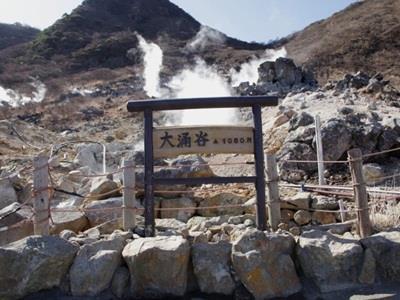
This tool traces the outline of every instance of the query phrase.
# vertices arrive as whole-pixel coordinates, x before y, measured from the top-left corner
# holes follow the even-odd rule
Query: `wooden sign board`
[[[153,152],[155,158],[174,157],[183,154],[195,154],[200,153],[204,154],[219,153],[229,153],[254,154],[254,127],[224,126],[212,126],[208,127],[202,126],[194,126],[192,127],[158,127],[153,129]]]

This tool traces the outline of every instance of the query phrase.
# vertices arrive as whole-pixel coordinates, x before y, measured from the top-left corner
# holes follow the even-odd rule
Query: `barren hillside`
[[[358,2],[326,19],[312,24],[289,39],[285,46],[289,55],[299,64],[304,64],[316,73],[321,82],[331,79],[336,79],[346,73],[362,70],[373,73],[380,72],[387,76],[398,86],[400,85],[400,0],[368,0]]]

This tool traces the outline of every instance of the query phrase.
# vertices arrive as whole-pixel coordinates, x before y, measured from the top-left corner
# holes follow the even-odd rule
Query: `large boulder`
[[[115,197],[120,195],[121,194],[119,190],[118,189],[118,184],[114,181],[110,179],[106,178],[97,178],[92,181],[92,183],[90,191],[90,195],[91,199],[96,200],[100,200]]]
[[[18,198],[15,190],[10,180],[6,178],[7,179],[0,179],[0,209],[2,209],[13,203],[18,201]]]
[[[362,170],[364,179],[367,184],[376,184],[382,182],[382,177],[385,177],[385,169],[380,165],[376,163],[368,163],[370,164],[365,164],[362,166]]]
[[[363,260],[363,249],[358,241],[338,237],[328,232],[324,232],[316,230],[305,231],[300,237],[296,249],[297,258],[305,277],[309,279],[323,292],[327,292],[349,288],[357,286]]]
[[[249,229],[233,243],[232,254],[232,259],[233,267],[238,277],[255,299],[269,299],[277,297],[287,297],[300,291],[302,287],[293,262],[291,258],[294,245],[294,241],[292,237],[287,235],[272,233],[266,233],[253,229]]]
[[[352,142],[352,133],[350,129],[344,120],[340,119],[331,119],[324,123],[321,127],[321,136],[323,148],[324,160],[338,160],[342,157],[345,152],[351,148]],[[316,145],[315,138],[313,144],[316,149],[315,143]]]
[[[299,128],[300,127],[304,127],[314,123],[314,117],[306,112],[302,111],[301,113],[295,115],[290,121],[289,131],[293,131]]]
[[[79,248],[76,246],[61,238],[52,236],[31,236],[0,248],[0,299],[16,299],[42,290],[49,289],[60,286],[63,278],[67,273]]]
[[[304,143],[294,142],[285,143],[278,154],[277,157],[279,161],[278,164],[282,174],[285,178],[285,173],[294,170],[302,170],[310,172],[314,172],[317,168],[316,164],[312,163],[287,162],[290,160],[294,160],[299,161],[297,160],[315,161],[317,158],[316,153],[313,148],[309,145]]]
[[[161,218],[174,218],[184,222],[188,221],[195,213],[197,204],[192,198],[184,197],[177,197],[179,198],[165,199],[161,199]],[[181,208],[181,210],[171,210],[175,208]]]
[[[192,247],[192,260],[194,272],[196,276],[199,287],[202,292],[210,294],[220,294],[231,295],[235,289],[235,285],[230,272],[231,244],[224,242],[217,243],[195,243]]]
[[[90,168],[93,172],[101,172],[103,171],[102,166],[103,158],[102,154],[103,150],[103,146],[99,144],[81,144],[77,146],[77,154],[74,160],[75,163],[81,166],[86,166]]]
[[[376,262],[377,274],[383,282],[388,281],[393,281],[400,282],[400,230],[395,230],[390,232],[382,232],[361,240],[361,243],[365,248],[370,249]]]
[[[244,197],[233,193],[225,192],[221,192],[223,193],[218,193],[206,198],[200,202],[198,210],[198,215],[202,216],[209,217],[224,215],[238,215],[242,214],[245,210],[243,206],[247,199]],[[217,206],[228,206],[226,207],[213,208]]]
[[[26,237],[34,234],[33,223],[32,221],[24,220],[17,224],[10,226],[8,226],[0,227],[0,246],[1,246],[17,241]]]
[[[77,233],[84,230],[88,225],[88,220],[84,213],[77,211],[70,211],[66,212],[60,211],[54,211],[51,215],[52,219],[51,234],[58,234],[62,231],[67,229]]]
[[[170,236],[168,237],[140,238],[135,240],[127,245],[123,250],[122,255],[128,266],[131,278],[131,291],[134,297],[147,297],[182,296],[185,294],[187,285],[187,275],[190,252],[190,247],[188,241],[179,236]]]
[[[301,69],[297,67],[291,59],[287,58],[279,57],[275,62],[275,68],[276,80],[280,82],[283,85],[290,86],[301,83],[302,79],[302,73]]]
[[[109,287],[115,271],[121,263],[122,259],[121,255],[125,242],[123,238],[116,236],[114,239],[97,241],[91,244],[86,244],[80,248],[72,265],[69,273],[72,296],[94,296],[100,293]]]
[[[123,200],[121,196],[116,198],[112,198],[104,200],[97,201],[93,201],[87,204],[84,210],[85,214],[88,219],[91,227],[95,226],[111,220],[120,219],[122,216],[122,210]],[[136,200],[133,207],[139,208],[143,208]]]
[[[15,202],[1,209],[0,210],[0,227],[6,226],[10,226],[22,221],[26,220],[31,219],[33,213],[31,208],[27,206],[24,206],[17,202]]]

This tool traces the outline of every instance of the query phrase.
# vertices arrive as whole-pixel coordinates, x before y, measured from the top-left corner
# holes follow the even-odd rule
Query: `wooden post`
[[[49,192],[48,187],[49,183],[48,172],[48,157],[44,156],[39,156],[34,158],[33,163],[34,168],[33,177],[34,209],[34,235],[49,235]]]
[[[278,183],[279,181],[279,177],[277,169],[276,159],[276,155],[268,155],[268,153],[265,157],[266,163],[266,167],[268,198],[268,208],[269,224],[273,230],[277,230],[280,222],[281,216],[280,206],[279,189]]]
[[[339,201],[339,205],[340,211],[341,220],[342,224],[344,222],[346,218],[345,209],[344,203],[342,199],[339,199],[338,203]]]
[[[256,207],[257,207],[256,214],[256,218],[257,228],[262,231],[266,230],[266,219],[265,182],[264,156],[263,145],[262,118],[261,105],[254,105],[252,108],[253,113],[254,125],[254,152],[255,166],[256,180],[255,184],[256,190],[256,200],[257,198]]]
[[[321,131],[320,116],[316,114],[315,119],[315,127],[316,147],[317,154],[318,168],[318,173],[319,185],[325,185],[326,183],[324,176],[324,170],[325,172],[324,164],[323,159],[324,161],[323,154],[323,148],[322,144]]]
[[[123,193],[123,229],[126,231],[133,229],[136,225],[136,218],[135,211],[133,210],[135,203],[135,171],[134,167],[135,167],[134,161],[123,159],[123,182],[124,186]]]
[[[144,136],[145,156],[145,161],[144,165],[145,169],[144,179],[145,195],[145,237],[155,237],[155,224],[154,201],[154,180],[153,176],[154,170],[154,166],[153,161],[154,157],[153,148],[153,111],[147,108],[144,112],[144,128],[145,132]]]
[[[362,172],[362,153],[360,149],[353,149],[348,152],[348,159],[350,164],[350,168],[353,184],[354,194],[357,211],[358,222],[357,224],[359,233],[362,238],[369,236],[371,234],[372,230],[371,224],[369,216],[368,200],[368,196]]]

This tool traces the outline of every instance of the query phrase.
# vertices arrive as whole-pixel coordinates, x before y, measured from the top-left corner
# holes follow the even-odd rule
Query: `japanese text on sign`
[[[154,157],[172,157],[182,154],[207,153],[235,153],[250,154],[254,152],[253,137],[253,127],[224,126],[215,126],[211,127],[177,127],[155,128],[153,133]]]

